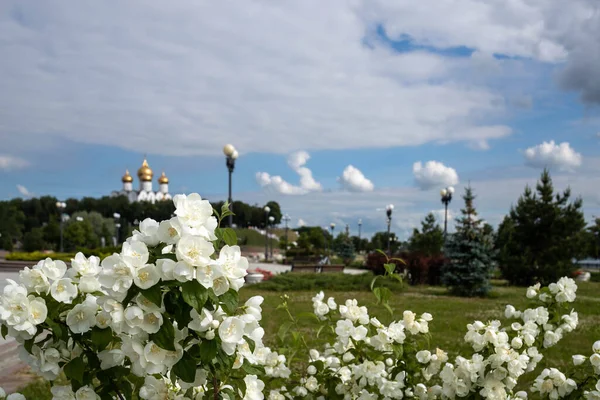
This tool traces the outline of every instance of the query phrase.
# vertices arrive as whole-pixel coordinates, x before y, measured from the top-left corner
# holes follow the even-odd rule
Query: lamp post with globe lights
[[[265,215],[265,261],[269,260],[268,259],[268,242],[269,238],[268,235],[269,215],[270,209],[269,205],[264,207]]]
[[[273,258],[273,241],[270,241],[270,255],[271,261]],[[271,225],[273,224],[275,219],[274,216],[269,216],[268,221],[269,221],[269,225]]]
[[[335,227],[336,225],[335,223],[331,223],[330,226],[331,234],[330,251],[330,258],[333,254],[334,234]]]
[[[446,188],[445,188],[440,191],[441,199],[441,200],[445,207],[444,231],[444,236],[446,236],[447,232],[448,209],[448,207],[450,202],[451,202],[454,191],[454,187],[450,186]]]
[[[360,253],[360,249],[361,241],[360,242],[361,237],[362,219],[359,219],[358,222],[358,245],[357,252]]]
[[[389,204],[386,206],[387,226],[387,252],[391,257],[390,249],[391,251],[391,239],[390,241],[391,228],[392,212],[394,208],[394,204]]]
[[[64,202],[60,202],[60,201],[56,203],[56,206],[59,212],[60,216],[60,253],[64,252],[64,245],[63,236],[64,224],[65,218],[64,211],[66,207],[66,203]]]
[[[235,166],[235,161],[239,155],[235,148],[232,144],[228,144],[223,147],[223,152],[226,157],[226,164],[228,171],[228,197],[229,209],[232,210],[232,174],[234,170]],[[232,227],[233,221],[233,215],[228,215],[228,221],[229,227]]]
[[[113,212],[113,217],[115,221],[115,241],[116,241],[115,245],[118,246],[119,244],[119,237],[121,225],[119,221],[120,221],[121,216],[120,214],[115,212],[114,214]]]
[[[285,224],[285,257],[287,261],[287,259],[288,243],[289,243],[288,232],[288,223],[291,219],[289,215],[287,214],[285,214],[282,218]]]

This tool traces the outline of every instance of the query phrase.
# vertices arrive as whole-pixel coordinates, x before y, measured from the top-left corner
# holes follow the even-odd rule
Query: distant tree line
[[[95,248],[103,245],[113,245],[113,240],[117,237],[122,241],[130,235],[136,224],[146,218],[152,218],[159,221],[171,218],[175,210],[172,201],[158,202],[154,204],[146,202],[129,202],[125,196],[95,198],[69,199],[65,201],[66,208],[60,211],[57,205],[58,198],[50,196],[26,199],[17,198],[6,201],[0,201],[0,249],[13,250],[18,243],[24,251],[47,250],[58,250],[60,246],[61,213],[69,217],[63,219],[63,241],[65,251],[73,250],[80,247]],[[247,204],[236,200],[232,206],[236,214],[233,218],[233,224],[242,227],[264,227],[266,218],[263,206]],[[281,211],[278,203],[272,201],[266,204],[271,208],[269,215],[274,217],[273,225],[281,222]],[[219,210],[223,202],[217,202],[212,205]],[[121,216],[117,220],[113,217],[116,212]],[[117,233],[116,225],[120,226]]]

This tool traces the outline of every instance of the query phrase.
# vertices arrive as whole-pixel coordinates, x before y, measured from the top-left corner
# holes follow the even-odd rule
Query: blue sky
[[[385,204],[396,204],[393,228],[405,237],[429,210],[441,215],[438,189],[453,184],[459,191],[470,181],[478,196],[480,215],[495,226],[527,185],[534,183],[544,165],[552,170],[557,188],[572,187],[575,194],[583,197],[587,219],[600,214],[599,146],[600,58],[596,44],[600,34],[600,23],[592,0],[574,0],[572,9],[565,10],[559,1],[515,1],[508,4],[479,0],[452,2],[395,0],[357,1],[267,3],[259,0],[240,3],[181,0],[172,5],[159,1],[103,2],[77,1],[29,4],[14,0],[0,4],[0,142],[0,198],[52,195],[62,198],[105,195],[121,187],[120,178],[127,168],[134,174],[146,153],[157,178],[164,169],[170,179],[171,193],[198,192],[211,199],[224,199],[227,178],[222,146],[232,142],[240,153],[234,177],[234,198],[261,204],[275,198],[292,217],[292,224],[354,224],[362,217],[366,234],[383,229]],[[454,216],[461,204],[458,198],[450,205]]]

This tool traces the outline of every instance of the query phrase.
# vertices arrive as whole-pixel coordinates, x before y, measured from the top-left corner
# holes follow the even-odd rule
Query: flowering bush
[[[14,336],[21,345],[21,357],[44,379],[55,380],[63,371],[71,385],[51,387],[55,399],[132,398],[134,393],[142,399],[185,399],[200,398],[208,391],[217,398],[262,398],[263,379],[286,378],[290,373],[283,358],[262,344],[263,330],[260,326],[262,297],[253,297],[242,305],[238,304],[238,292],[247,273],[248,263],[241,253],[233,230],[218,228],[221,219],[231,213],[225,205],[219,214],[197,194],[175,196],[175,217],[161,223],[147,218],[124,244],[121,251],[102,260],[77,253],[69,269],[63,261],[46,259],[20,272],[20,283],[10,280],[0,299],[0,321],[2,335]]]
[[[523,311],[507,305],[504,324],[497,320],[469,324],[464,339],[474,351],[451,359],[445,351],[430,346],[429,324],[433,318],[428,312],[418,315],[406,309],[399,320],[386,325],[369,315],[368,309],[352,299],[339,303],[319,292],[313,299],[313,313],[303,316],[320,321],[322,326],[315,334],[329,340],[323,349],[309,349],[299,326],[298,318],[291,313],[286,296],[282,305],[291,319],[280,327],[278,335],[284,344],[279,354],[262,345],[262,298],[256,295],[240,306],[237,295],[249,267],[236,244],[235,232],[219,227],[221,219],[230,214],[226,204],[219,213],[197,194],[174,197],[176,209],[174,218],[159,223],[147,218],[124,244],[121,251],[102,260],[77,253],[69,269],[64,262],[46,259],[20,272],[20,282],[10,281],[0,299],[0,332],[15,338],[21,345],[21,356],[39,375],[52,382],[63,372],[69,384],[52,386],[53,399],[218,399],[272,400],[295,399],[472,399],[526,399],[529,393],[516,390],[519,377],[535,368],[542,358],[541,350],[552,347],[578,326],[578,315],[568,307],[575,300],[577,287],[571,278],[563,278],[548,287],[532,286],[525,293],[536,305]],[[535,398],[600,399],[600,341],[595,343],[590,356],[573,356],[574,374],[567,375],[553,368],[543,370],[528,392]],[[387,277],[401,281],[394,264],[384,264],[385,276],[376,276],[370,286],[378,302],[395,315],[388,302],[392,293],[390,288],[376,284]],[[289,367],[306,364],[306,368],[292,372]],[[18,393],[8,399],[22,399]]]
[[[2,387],[0,387],[0,400],[25,400],[25,398],[22,394],[18,393],[14,393],[7,396],[6,393]]]
[[[451,360],[446,352],[440,349],[429,350],[429,324],[433,318],[428,312],[418,315],[408,310],[403,312],[402,320],[385,325],[369,315],[366,307],[358,305],[356,300],[347,300],[339,306],[333,297],[326,300],[323,291],[313,298],[314,313],[323,323],[323,327],[331,327],[330,334],[332,341],[321,351],[310,349],[308,367],[298,386],[272,391],[270,397],[274,399],[315,397],[325,399],[400,399],[404,398],[431,399],[526,399],[529,393],[516,390],[518,379],[525,373],[533,370],[543,357],[539,350],[554,346],[568,333],[575,329],[578,323],[578,313],[569,310],[568,304],[575,300],[577,287],[571,278],[563,278],[543,290],[539,284],[527,289],[527,297],[538,303],[537,306],[520,311],[509,305],[505,309],[506,325],[497,320],[487,322],[477,321],[468,325],[464,339],[474,351],[467,356],[458,356]],[[555,368],[543,370],[528,392],[544,399],[600,399],[600,340],[593,345],[593,354],[588,358],[581,355],[573,356],[573,362],[578,369],[570,378]],[[394,265],[389,264],[386,272],[393,275]],[[318,332],[328,332],[322,328]]]

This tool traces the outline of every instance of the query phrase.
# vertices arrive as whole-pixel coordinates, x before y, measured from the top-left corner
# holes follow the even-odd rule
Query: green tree
[[[442,228],[439,226],[433,213],[429,213],[421,223],[421,231],[415,228],[411,237],[409,240],[409,250],[412,252],[417,252],[427,256],[431,256],[438,255],[442,252],[442,248],[444,243],[444,237]]]
[[[74,251],[79,248],[85,247],[90,248],[95,248],[99,246],[99,239],[94,232],[93,228],[89,220],[78,221],[75,219],[71,219],[65,224],[64,233],[64,247],[66,251]]]
[[[26,233],[23,238],[23,250],[28,251],[37,251],[45,249],[46,245],[43,239],[43,232],[42,228],[34,228]]]
[[[448,236],[444,250],[448,262],[444,265],[442,273],[442,282],[455,294],[465,296],[485,296],[490,288],[489,281],[494,265],[494,253],[492,238],[484,233],[482,222],[477,216],[477,212],[473,204],[475,197],[471,188],[467,187],[463,196],[466,205],[461,211],[462,217],[457,219],[456,232]]]
[[[299,238],[298,236],[297,244],[298,248],[305,250],[310,250],[311,246],[310,238],[309,237],[309,233],[305,231],[305,232],[300,233]]]
[[[336,239],[334,243],[334,250],[337,255],[342,259],[344,264],[348,265],[354,260],[355,256],[355,251],[353,242],[349,236],[344,233],[340,233]]]
[[[382,250],[382,251],[386,252],[388,247],[388,234],[386,230],[382,232],[376,232],[371,239],[368,247],[370,251]],[[390,248],[392,254],[396,253],[402,244],[398,239],[395,233],[391,232],[389,236],[390,238]]]
[[[591,258],[598,259],[600,258],[600,218],[595,218],[594,224],[588,227],[586,237],[587,247],[586,256]]]
[[[23,226],[25,219],[25,215],[16,205],[11,202],[0,202],[0,248],[7,250],[12,250],[15,242],[22,239],[23,230]]]
[[[326,238],[323,229],[316,227],[312,227],[309,232],[308,236],[309,242],[314,250],[320,250],[324,249],[327,245]]]
[[[570,276],[575,267],[572,260],[583,256],[585,252],[584,239],[585,220],[582,211],[582,202],[580,198],[570,201],[571,192],[568,188],[561,194],[555,194],[549,171],[544,170],[534,192],[528,187],[498,229],[497,247],[499,251],[499,261],[503,276],[513,284],[520,285],[529,285],[539,282],[545,285],[555,281],[563,276]]]

